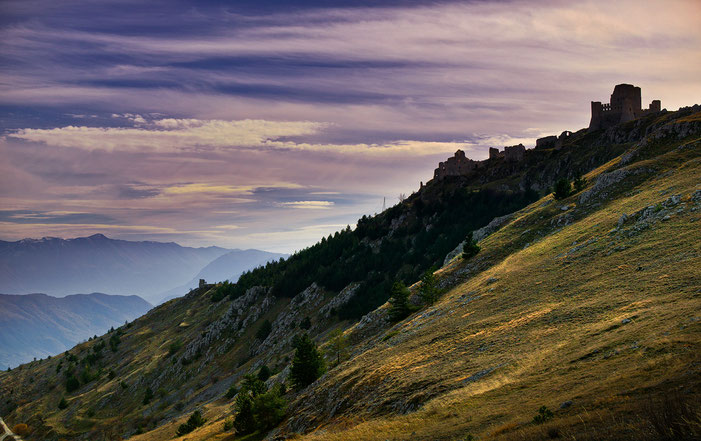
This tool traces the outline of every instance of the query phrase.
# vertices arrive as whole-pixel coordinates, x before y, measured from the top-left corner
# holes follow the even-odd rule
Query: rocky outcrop
[[[473,239],[479,242],[496,231],[513,218],[514,214],[513,213],[495,218],[485,226],[473,232]],[[443,264],[444,266],[448,264],[456,257],[461,254],[466,241],[463,241],[445,257]]]

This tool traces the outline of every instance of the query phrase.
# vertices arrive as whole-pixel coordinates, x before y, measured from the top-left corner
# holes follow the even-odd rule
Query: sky
[[[128,240],[174,241],[184,245],[266,249],[281,252],[299,250],[367,215],[397,203],[399,194],[410,194],[431,178],[437,163],[462,148],[473,159],[486,159],[488,148],[522,143],[531,148],[538,137],[587,127],[591,100],[607,102],[615,84],[626,82],[641,86],[644,106],[656,98],[669,110],[701,102],[701,1],[396,1],[266,1],[0,0],[0,239],[85,236],[97,233]]]

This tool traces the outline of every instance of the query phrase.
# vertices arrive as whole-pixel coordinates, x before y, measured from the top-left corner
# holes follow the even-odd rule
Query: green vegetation
[[[66,409],[68,406],[68,404],[65,398],[66,397],[62,397],[58,404],[58,408],[61,410]]]
[[[179,436],[185,435],[193,431],[197,428],[204,425],[206,421],[202,416],[199,410],[196,410],[189,418],[186,423],[181,424],[175,433]]]
[[[307,316],[306,315],[300,323],[300,328],[304,330],[308,330],[312,327],[311,319]]]
[[[349,344],[347,338],[341,329],[337,328],[331,334],[329,340],[328,349],[327,351],[329,356],[334,360],[336,365],[341,363],[345,359],[348,357],[348,350]]]
[[[463,246],[462,259],[469,259],[473,257],[479,253],[481,249],[477,242],[473,237],[473,232],[469,232],[465,238],[465,242]]]
[[[182,348],[183,344],[182,339],[178,339],[169,345],[168,350],[168,355],[171,356],[175,354]]]
[[[153,398],[154,396],[154,394],[151,388],[149,387],[147,387],[142,403],[144,405],[148,405]]]
[[[553,188],[553,195],[556,200],[560,200],[565,198],[572,194],[572,187],[569,181],[565,178],[560,178],[562,179],[557,180]]]
[[[409,303],[409,297],[410,293],[407,287],[402,282],[398,281],[393,284],[389,301],[391,306],[390,305],[389,316],[391,321],[396,322],[404,319],[413,311]]]
[[[229,388],[225,394],[225,398],[230,399],[232,399],[238,392],[238,387],[237,389],[236,385],[232,384]]]
[[[574,192],[574,193],[578,193],[582,191],[585,188],[586,184],[586,179],[581,176],[581,174],[578,174],[573,182]]]
[[[258,379],[263,382],[267,381],[270,377],[271,376],[271,372],[268,366],[267,365],[263,365],[259,370],[257,376]]]
[[[72,374],[71,374],[67,377],[66,382],[66,393],[70,393],[76,390],[80,387],[80,383],[78,379]]]
[[[419,295],[425,304],[431,305],[437,301],[439,295],[439,291],[437,287],[437,281],[433,269],[428,269],[423,275],[421,279],[421,283],[419,287]]]
[[[325,367],[324,361],[315,343],[309,337],[305,332],[304,334],[295,337],[293,344],[295,348],[295,352],[290,371],[290,380],[297,389],[301,389],[312,383],[324,373]]]
[[[533,417],[533,423],[536,424],[542,424],[549,420],[553,418],[553,412],[549,410],[546,406],[542,406],[538,409],[538,413]]]

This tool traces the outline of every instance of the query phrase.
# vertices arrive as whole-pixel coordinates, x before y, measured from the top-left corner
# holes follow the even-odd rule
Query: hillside
[[[35,359],[55,355],[70,349],[76,344],[97,334],[103,334],[112,327],[117,327],[144,314],[153,306],[138,296],[119,296],[94,293],[71,295],[61,298],[50,297],[44,294],[10,295],[0,294],[0,368],[4,370]]]
[[[26,422],[33,429],[28,439],[228,440],[232,439],[391,440],[539,439],[556,438],[582,440],[661,439],[655,427],[687,420],[679,429],[699,436],[697,406],[701,396],[700,367],[701,248],[701,113],[697,107],[664,112],[594,133],[576,132],[560,150],[529,151],[522,165],[495,162],[484,174],[432,181],[407,200],[284,260],[244,274],[236,285],[197,291],[159,306],[132,323],[51,359],[33,362],[0,375],[1,415],[10,423]],[[289,381],[292,336],[306,330],[326,350],[332,329],[343,329],[350,347],[348,357],[338,365],[328,356],[329,371],[307,388],[283,394],[288,404],[284,419],[273,431],[242,437],[223,427],[232,416],[233,397],[226,398],[227,389],[266,364],[274,372],[267,385]],[[479,232],[481,252],[470,259],[454,258],[434,273],[443,292],[436,304],[426,305],[412,295],[417,311],[395,324],[388,319],[389,286],[394,279],[414,284],[428,267],[440,265],[471,229]],[[585,189],[558,201],[544,191],[558,179],[586,172]],[[207,421],[185,437],[176,437],[176,429],[199,409]],[[544,405],[544,425],[531,422]],[[79,378],[77,388],[66,389],[70,377]],[[65,397],[64,410],[57,405]]]

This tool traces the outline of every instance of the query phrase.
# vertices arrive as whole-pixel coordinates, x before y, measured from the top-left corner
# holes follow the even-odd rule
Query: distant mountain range
[[[113,326],[117,327],[142,315],[152,308],[151,304],[137,296],[123,296],[95,293],[91,294],[79,294],[58,298],[42,294],[12,295],[0,294],[0,369],[4,370],[32,360],[35,357],[39,359],[64,352],[79,342],[95,335],[102,335]]]
[[[289,255],[285,254],[273,253],[254,249],[246,250],[233,250],[217,258],[201,269],[199,273],[191,280],[185,284],[169,290],[163,293],[163,296],[158,303],[164,302],[173,298],[181,296],[188,292],[188,290],[197,286],[200,278],[209,281],[220,281],[225,280],[236,281],[243,272],[261,265],[265,265],[269,261],[276,260]]]
[[[42,292],[50,295],[63,296],[80,292],[102,292],[110,294],[136,294],[154,304],[168,296],[172,297],[185,294],[201,276],[209,281],[236,280],[241,272],[283,255],[255,250],[233,250],[217,247],[196,248],[184,247],[172,242],[166,243],[147,241],[136,242],[110,239],[100,233],[92,236],[72,239],[51,238],[35,239],[25,239],[14,242],[0,241],[0,292],[19,294]],[[224,259],[216,264],[218,258]]]

